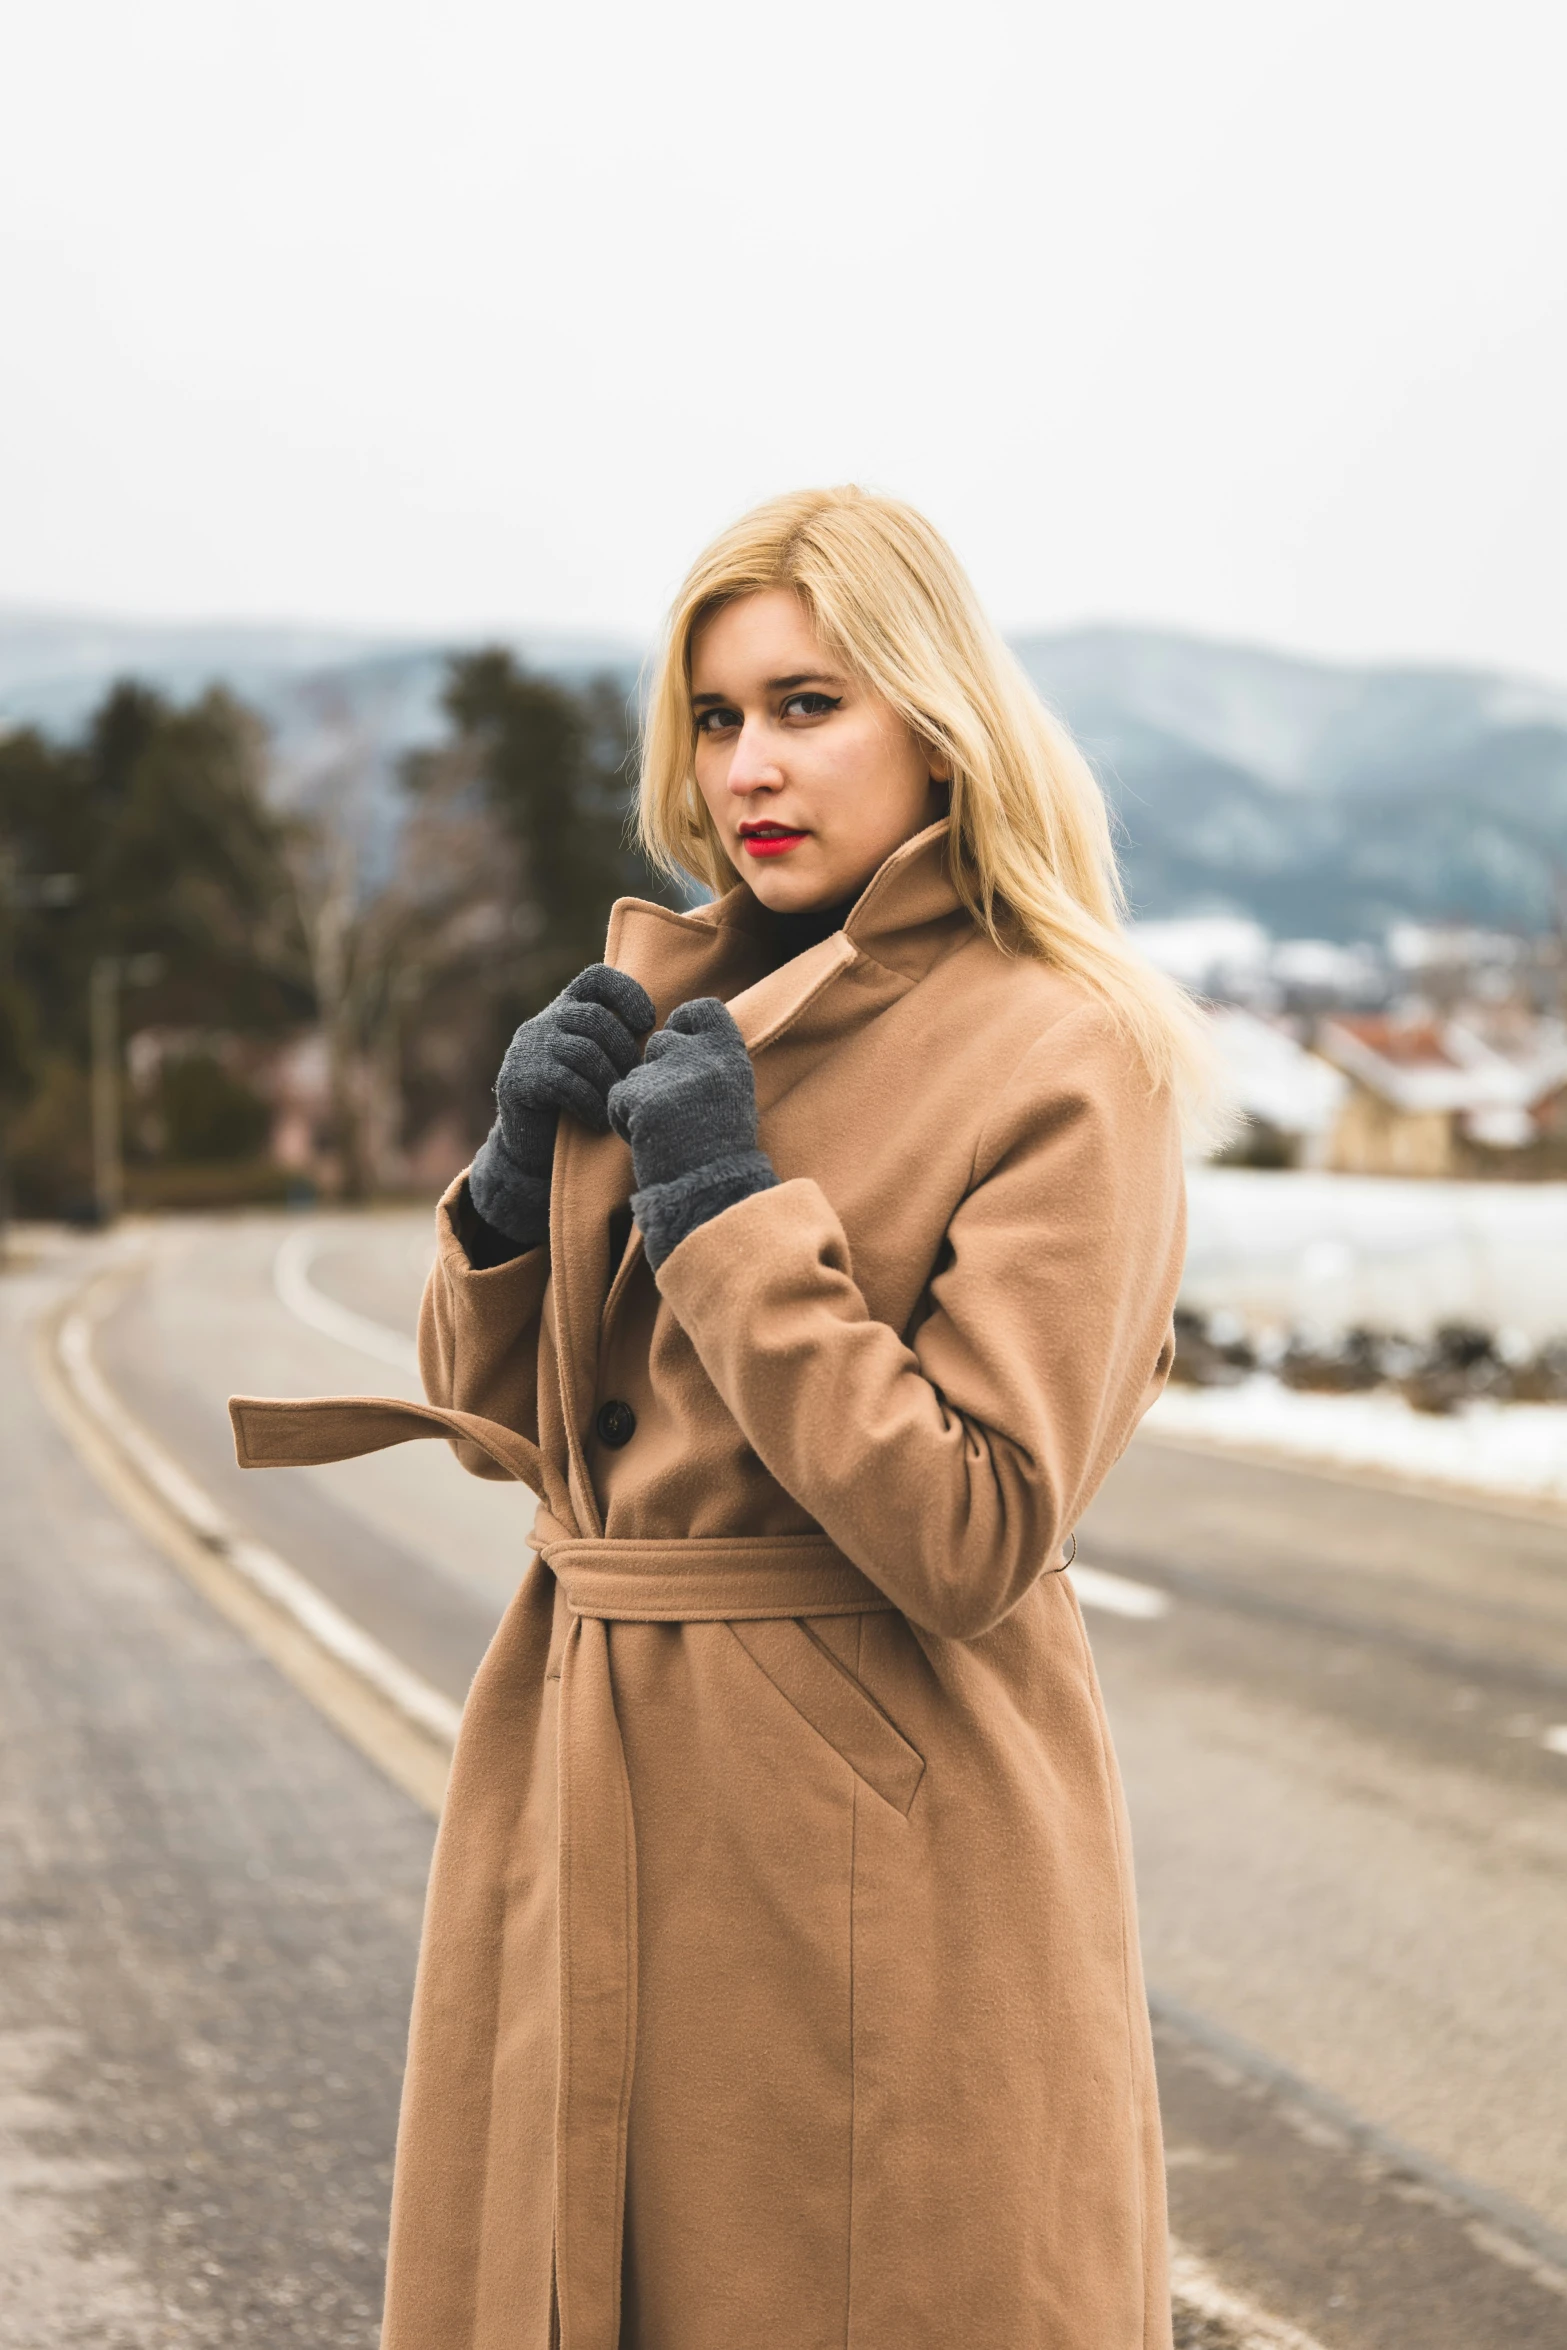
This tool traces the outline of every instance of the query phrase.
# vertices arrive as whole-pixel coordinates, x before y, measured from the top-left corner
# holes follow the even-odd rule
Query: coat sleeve
[[[1037,1042],[994,1100],[921,1308],[906,1336],[873,1318],[857,1285],[842,1224],[816,1182],[798,1178],[739,1202],[681,1242],[658,1272],[659,1285],[730,1411],[770,1473],[917,1626],[949,1637],[974,1638],[998,1623],[1049,1565],[1167,1375],[1185,1224],[1178,1122],[1169,1096],[1154,1093],[1102,1013],[1083,1006]]]
[[[462,1235],[466,1171],[443,1197],[437,1210],[437,1251],[421,1300],[417,1358],[427,1401],[490,1418],[538,1443],[538,1364],[541,1321],[549,1275],[549,1249],[541,1246],[484,1271],[471,1266]],[[462,1466],[476,1476],[504,1481],[508,1472],[474,1445],[457,1439],[451,1446]]]

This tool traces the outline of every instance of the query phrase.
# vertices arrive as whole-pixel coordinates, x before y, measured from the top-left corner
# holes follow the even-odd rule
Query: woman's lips
[[[809,836],[804,830],[769,825],[741,831],[741,845],[752,857],[775,857],[786,853]]]

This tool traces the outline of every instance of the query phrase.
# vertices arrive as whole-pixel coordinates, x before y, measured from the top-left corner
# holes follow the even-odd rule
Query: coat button
[[[611,1449],[620,1449],[629,1442],[636,1429],[636,1416],[631,1406],[623,1401],[609,1400],[600,1407],[596,1416],[596,1426],[599,1439]]]

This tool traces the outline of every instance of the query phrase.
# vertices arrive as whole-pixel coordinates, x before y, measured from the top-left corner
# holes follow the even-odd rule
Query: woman
[[[476,1475],[518,1477],[540,1496],[531,1563],[469,1695],[432,1880],[403,2111],[388,2292],[386,2350],[1048,2350],[1147,2350],[1170,2340],[1156,2099],[1119,1781],[1063,1547],[1166,1375],[1183,1229],[1177,1102],[1202,1076],[1193,1015],[1121,942],[1108,825],[1093,781],[991,631],[945,542],[909,508],[850,489],[785,498],[746,517],[698,561],[675,606],[651,698],[639,808],[647,850],[717,893],[689,915],[629,900],[614,908],[605,959],[517,1034],[498,1079],[495,1129],[443,1203],[419,1346],[429,1402],[235,1403],[243,1461],[322,1459],[440,1433]]]

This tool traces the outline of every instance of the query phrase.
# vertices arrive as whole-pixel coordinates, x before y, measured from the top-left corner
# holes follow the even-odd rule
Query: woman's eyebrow
[[[844,681],[830,670],[800,670],[792,677],[767,677],[766,688],[767,693],[796,693],[800,686],[841,686]],[[700,707],[715,707],[733,702],[733,693],[692,693],[693,705]]]
[[[843,682],[835,673],[806,672],[770,678],[765,681],[765,690],[771,693],[788,692],[810,684],[835,685]],[[694,692],[691,697],[693,706],[726,706],[732,702],[732,697],[713,692]]]

